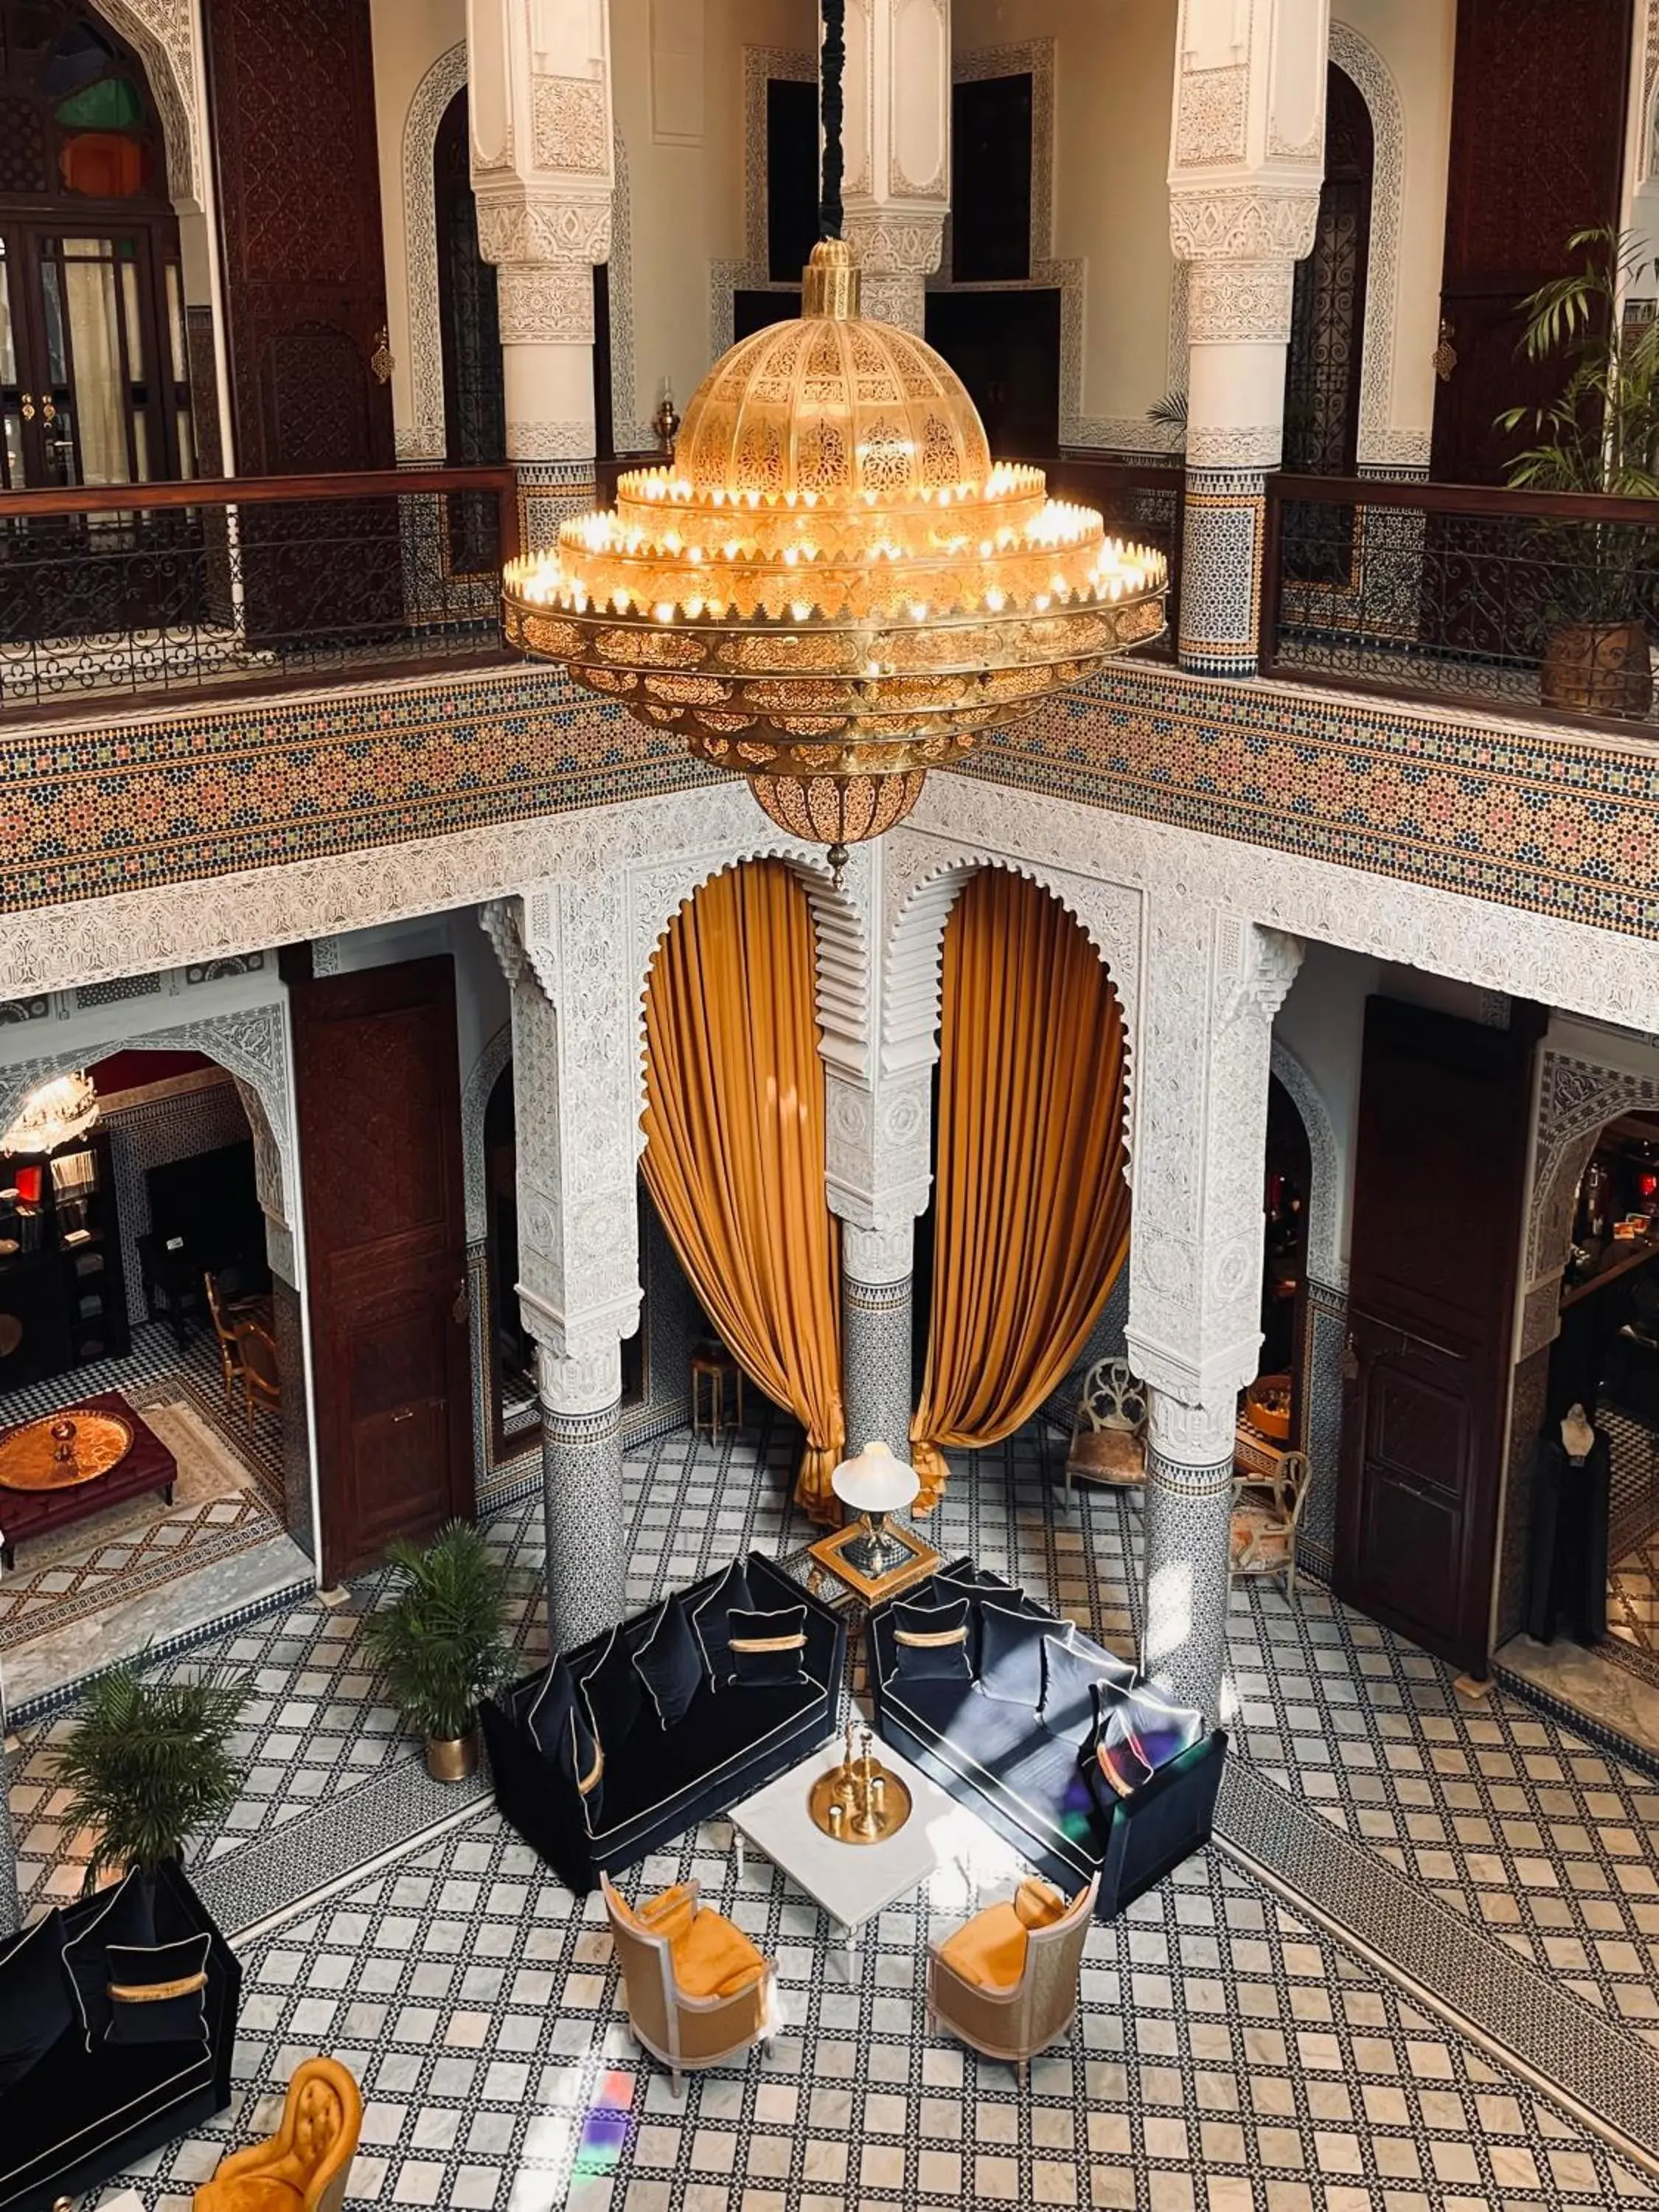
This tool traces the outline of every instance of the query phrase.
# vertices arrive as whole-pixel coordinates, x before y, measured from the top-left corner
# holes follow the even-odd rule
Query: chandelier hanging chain
[[[824,240],[842,239],[843,227],[842,185],[845,162],[842,139],[844,113],[843,80],[845,60],[845,0],[823,0],[823,36],[821,54],[820,116],[823,142],[818,236]]]

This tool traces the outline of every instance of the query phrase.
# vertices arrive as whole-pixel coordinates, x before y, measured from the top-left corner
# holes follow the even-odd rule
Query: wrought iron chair
[[[1145,1482],[1147,1404],[1145,1386],[1134,1376],[1126,1359],[1117,1356],[1095,1362],[1084,1379],[1073,1435],[1065,1465],[1065,1496],[1069,1504],[1073,1477],[1116,1486],[1133,1486]]]
[[[193,2212],[341,2212],[353,2158],[358,2144],[363,2111],[362,2094],[351,2073],[335,2059],[319,2056],[303,2062],[289,2079],[282,2124],[274,2136],[222,2159],[211,2179],[194,2192]]]
[[[684,2074],[723,2064],[775,2033],[775,1967],[741,1931],[722,1916],[699,1905],[699,1884],[684,1881],[634,1910],[602,1874],[601,1888],[622,1972],[629,2027],[637,2043],[669,2069],[673,2094],[680,2096]]]
[[[929,2029],[940,2026],[981,2055],[1012,2063],[1022,2085],[1027,2081],[1030,2060],[1068,2033],[1076,2015],[1082,1959],[1099,1886],[1098,1874],[1068,1903],[1046,1883],[1026,1879],[1013,1899],[986,1908],[930,1950],[927,1999]]]
[[[1309,1488],[1309,1466],[1305,1453],[1295,1451],[1281,1455],[1271,1475],[1251,1471],[1235,1477],[1230,1548],[1230,1568],[1233,1577],[1285,1577],[1286,1601],[1294,1601],[1297,1538]]]

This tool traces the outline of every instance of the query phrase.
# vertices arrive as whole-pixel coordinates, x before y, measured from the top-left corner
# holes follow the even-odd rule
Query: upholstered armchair
[[[1144,1482],[1147,1406],[1145,1388],[1121,1357],[1096,1361],[1085,1376],[1065,1468],[1065,1493],[1068,1503],[1074,1478],[1129,1487]]]
[[[357,2083],[347,2069],[332,2058],[320,2057],[304,2061],[289,2080],[282,2124],[275,2136],[222,2159],[212,2179],[194,2193],[193,2212],[340,2212],[362,2123],[362,2100]]]
[[[674,2094],[680,2095],[682,2075],[722,2064],[775,2032],[774,1966],[744,1934],[719,1913],[699,1905],[699,1884],[683,1882],[632,1909],[602,1875],[601,1887],[622,1973],[630,2030],[640,2045],[669,2069]]]
[[[1068,1902],[1047,1883],[1030,1879],[1022,1881],[1015,1899],[987,1907],[930,1950],[927,2007],[930,2029],[939,2025],[984,2056],[1010,2063],[1024,2085],[1031,2058],[1068,2033],[1077,2010],[1081,1962],[1100,1881],[1097,1875]]]

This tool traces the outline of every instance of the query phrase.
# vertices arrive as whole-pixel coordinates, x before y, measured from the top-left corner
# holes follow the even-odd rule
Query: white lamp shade
[[[896,1458],[885,1443],[872,1440],[855,1455],[838,1463],[830,1479],[836,1495],[856,1512],[872,1516],[896,1511],[908,1506],[918,1494],[921,1481],[913,1468]]]

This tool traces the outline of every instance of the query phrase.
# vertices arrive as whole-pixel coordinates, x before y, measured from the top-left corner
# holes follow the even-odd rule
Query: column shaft
[[[912,1279],[908,1275],[892,1282],[865,1282],[843,1268],[842,1285],[843,1336],[843,1391],[848,1453],[854,1455],[871,1441],[882,1441],[902,1460],[908,1459],[909,1424],[912,1412]]]
[[[578,1645],[615,1625],[627,1612],[623,1537],[623,1495],[620,1397],[596,1411],[568,1413],[543,1401],[543,1471],[550,1648],[555,1652]]]
[[[1184,1407],[1154,1389],[1151,1400],[1144,1528],[1142,1667],[1150,1674],[1167,1676],[1182,1702],[1200,1708],[1212,1726],[1220,1719],[1225,1670],[1235,1413],[1231,1401],[1217,1409]]]

